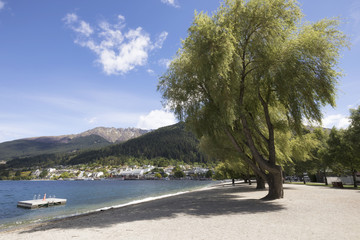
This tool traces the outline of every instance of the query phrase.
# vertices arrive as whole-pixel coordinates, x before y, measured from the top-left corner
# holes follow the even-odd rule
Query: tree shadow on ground
[[[45,224],[42,224],[23,231],[20,233],[27,233],[52,229],[65,229],[100,228],[108,227],[114,224],[126,223],[134,221],[149,220],[168,219],[175,218],[178,214],[182,214],[205,218],[216,216],[241,213],[246,214],[253,214],[265,212],[282,211],[284,208],[279,201],[262,201],[258,199],[249,199],[246,195],[247,192],[256,192],[255,187],[241,186],[234,187],[217,187],[209,190],[193,192],[142,203],[114,209],[110,209],[105,211],[77,216],[51,221]]]

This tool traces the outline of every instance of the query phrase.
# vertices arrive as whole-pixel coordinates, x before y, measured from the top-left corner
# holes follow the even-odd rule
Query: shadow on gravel
[[[155,220],[167,218],[174,218],[179,214],[183,214],[205,218],[215,216],[244,213],[249,214],[254,214],[258,213],[279,211],[284,209],[278,201],[264,201],[257,199],[244,199],[244,193],[258,191],[251,187],[238,185],[234,187],[218,187],[203,191],[193,192],[157,200],[105,211],[78,216],[52,221],[45,224],[28,229],[20,233],[27,233],[52,229],[65,229],[100,228],[106,227],[119,223],[146,220]]]

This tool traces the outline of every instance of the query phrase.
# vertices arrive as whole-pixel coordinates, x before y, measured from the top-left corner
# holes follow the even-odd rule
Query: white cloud
[[[147,129],[156,129],[165,126],[171,125],[176,123],[177,121],[173,113],[163,110],[152,110],[149,114],[140,116],[137,126],[138,128]]]
[[[97,28],[92,28],[89,23],[81,20],[79,18],[76,14],[72,13],[67,15],[62,19],[68,27],[79,34],[74,42],[80,45],[80,46],[88,48],[96,54],[97,56],[96,62],[102,65],[104,72],[109,75],[116,74],[124,74],[138,66],[144,66],[147,62],[148,56],[150,51],[161,48],[168,35],[168,32],[162,32],[154,44],[151,40],[149,34],[144,31],[141,27],[124,31],[125,23],[124,25],[125,17],[121,15],[118,15],[118,22],[114,24],[104,21],[99,24]]]
[[[177,8],[180,7],[177,2],[176,0],[161,0],[161,2],[166,4]]]
[[[80,21],[80,23],[79,27],[74,29],[74,31],[78,32],[88,37],[93,33],[93,29],[91,28],[89,24],[83,21]]]
[[[350,123],[350,119],[347,117],[341,114],[337,114],[335,115],[329,115],[325,117],[322,121],[323,126],[326,128],[331,128],[335,126],[337,128],[346,128],[348,127]]]
[[[151,69],[147,69],[147,71],[150,75],[154,75],[154,71]]]
[[[0,0],[0,9],[1,11],[4,7],[5,6],[5,2],[4,2]]]

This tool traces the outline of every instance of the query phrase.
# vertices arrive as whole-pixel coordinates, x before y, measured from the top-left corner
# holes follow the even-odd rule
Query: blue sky
[[[181,46],[181,40],[186,38],[188,28],[192,22],[195,10],[209,12],[215,11],[221,3],[217,0],[78,0],[65,0],[61,1],[41,0],[26,1],[20,0],[0,0],[0,142],[29,137],[79,133],[98,126],[122,128],[133,127],[152,129],[175,123],[176,119],[173,115],[162,108],[160,94],[156,90],[158,79],[166,70],[168,63]],[[358,60],[360,55],[360,0],[299,0],[307,21],[315,21],[323,18],[340,17],[344,23],[340,27],[349,37],[352,45],[350,50],[344,49],[340,65],[346,75],[340,79],[336,108],[325,107],[323,125],[327,127],[346,127],[348,123],[349,108],[356,108],[360,102],[360,82],[357,78],[360,74],[360,65]]]

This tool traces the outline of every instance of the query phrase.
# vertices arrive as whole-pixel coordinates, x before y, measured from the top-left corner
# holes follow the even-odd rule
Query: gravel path
[[[266,195],[266,191],[256,191],[254,186],[241,184],[236,186],[220,186],[206,190],[192,192],[184,194],[106,211],[68,218],[39,225],[0,233],[0,238],[9,240],[16,239],[108,239],[212,239],[287,239],[291,240],[296,239],[360,239],[360,190],[354,190],[338,189],[290,184],[285,185],[285,198],[273,201],[263,201],[259,199]]]

